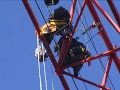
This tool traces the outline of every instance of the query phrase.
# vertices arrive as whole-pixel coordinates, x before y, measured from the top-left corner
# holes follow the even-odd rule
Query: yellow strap
[[[55,25],[66,25],[68,22],[65,20],[59,20],[51,19],[50,22],[50,24]]]
[[[66,25],[68,23],[66,22],[50,22],[50,24],[55,25]]]

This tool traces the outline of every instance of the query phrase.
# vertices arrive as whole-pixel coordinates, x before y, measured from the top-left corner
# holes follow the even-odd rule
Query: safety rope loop
[[[54,90],[54,78],[53,71],[52,64],[51,62],[51,66],[52,78],[52,90]]]
[[[35,56],[37,57],[38,61],[39,74],[40,84],[40,90],[42,90],[42,83],[40,71],[40,62],[43,62],[44,70],[45,81],[46,89],[47,90],[47,84],[46,75],[45,62],[44,63],[45,59],[45,55],[46,51],[44,47],[43,43],[39,38],[37,34],[37,47],[35,51]]]
[[[43,60],[44,72],[45,80],[46,90],[47,90],[47,83],[46,74],[46,70],[45,66],[46,68],[45,63],[45,56],[44,58],[45,52],[44,51],[45,49],[43,45],[43,42],[41,46],[42,48],[43,53],[42,51],[43,55]]]

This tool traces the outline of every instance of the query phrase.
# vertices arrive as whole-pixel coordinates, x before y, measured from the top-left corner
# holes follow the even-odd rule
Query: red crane
[[[115,44],[114,47],[113,47],[111,42],[107,34],[103,24],[102,23],[96,11],[95,6],[99,9],[99,10],[109,22],[120,35],[120,16],[112,0],[107,0],[108,4],[110,7],[117,22],[117,25],[112,19],[105,11],[102,7],[97,1],[98,0],[84,0],[77,18],[75,25],[71,34],[68,40],[68,41],[65,40],[63,44],[63,46],[61,50],[62,53],[59,59],[58,64],[53,53],[51,50],[51,49],[44,36],[41,36],[38,34],[39,38],[40,39],[44,42],[45,42],[48,47],[48,53],[52,54],[49,56],[54,67],[61,81],[63,86],[64,86],[65,90],[70,90],[68,83],[67,83],[65,78],[63,74],[70,76],[79,80],[83,81],[92,85],[100,88],[100,90],[110,90],[110,89],[106,87],[106,81],[108,77],[108,76],[111,66],[112,61],[114,61],[115,64],[117,69],[118,69],[118,72],[120,72],[120,57],[119,59],[116,53],[119,51],[120,51],[120,47],[117,48]],[[86,59],[64,67],[62,67],[63,60],[67,51],[68,48],[71,42],[71,40],[73,36],[79,21],[80,21],[81,16],[83,13],[85,6],[87,6],[95,22],[95,26],[96,25],[103,40],[108,50],[108,51],[102,53]],[[105,56],[109,56],[109,59],[106,66],[103,79],[102,78],[102,83],[101,85],[93,82],[86,79],[75,76],[63,70],[70,67],[72,67],[81,63],[89,62]],[[30,6],[28,2],[28,0],[22,0],[25,7],[35,27],[37,31],[37,33],[39,33],[41,32],[40,30],[40,26]],[[77,0],[73,0],[73,2],[71,6],[70,15],[71,16],[70,21],[72,21],[73,16],[74,18],[74,13]],[[67,41],[68,43],[66,46]]]

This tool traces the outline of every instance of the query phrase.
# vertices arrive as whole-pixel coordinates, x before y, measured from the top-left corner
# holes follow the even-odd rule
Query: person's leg
[[[53,33],[49,33],[44,35],[48,43],[49,44],[50,44],[54,36],[54,35],[51,34]]]
[[[79,71],[80,71],[83,66],[83,64],[81,64],[73,67],[73,71],[75,76],[78,76]]]

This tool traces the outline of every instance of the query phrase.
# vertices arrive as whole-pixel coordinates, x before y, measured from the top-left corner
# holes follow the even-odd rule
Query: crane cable
[[[80,12],[80,4],[78,0],[77,1],[79,10]],[[86,90],[88,90],[88,89],[84,81],[83,80],[84,87],[85,85]],[[82,15],[80,19],[82,23],[82,27],[84,25],[82,21]],[[87,42],[86,36],[84,33],[85,39]],[[79,71],[79,75],[82,79],[82,77],[80,73]],[[88,45],[87,43],[87,47],[88,49]],[[87,30],[86,29],[86,31],[87,31]]]
[[[98,56],[98,53],[94,43],[93,39],[90,40]],[[104,70],[106,73],[105,68],[100,58],[99,59],[100,63],[104,73]],[[113,88],[114,88],[112,81],[111,80],[108,74],[108,78],[110,82],[111,83]],[[86,19],[84,13],[83,14],[84,18],[87,26],[88,26],[88,24]],[[89,38],[92,37],[90,30],[88,35],[88,33],[87,33]],[[109,82],[107,80],[108,86],[109,84]],[[89,35],[90,33],[90,37]],[[109,86],[109,87],[110,87],[111,86]],[[114,89],[114,90],[115,90],[116,89]]]
[[[94,67],[94,65],[92,65],[93,71],[95,75],[95,76],[98,83],[98,76]],[[90,51],[88,45],[88,41],[86,35],[87,34],[84,34],[86,43],[87,50]],[[78,0],[77,0],[78,4],[79,11],[80,11],[81,5],[80,1]],[[82,26],[84,29],[84,24],[82,20],[82,19],[81,17]],[[96,36],[99,32],[96,34],[95,34]],[[84,16],[84,11],[83,14]],[[88,30],[90,29],[89,27]],[[93,39],[92,36],[91,38]],[[86,31],[87,31],[87,30],[86,29]],[[89,41],[90,41],[90,40],[89,39]]]
[[[86,34],[89,36],[90,40],[88,41],[91,41],[92,45],[94,43],[93,40],[92,36],[90,32],[89,30],[89,32],[91,36],[91,38],[88,33]],[[96,77],[98,83],[98,77],[95,69],[93,65],[92,66],[93,70]],[[87,28],[88,26],[87,21],[85,17],[84,13],[83,11],[83,16],[87,25]],[[85,26],[83,22],[82,21],[81,19],[82,25],[84,29],[85,27]],[[80,2],[78,2],[81,8],[81,6],[80,1],[78,0]],[[94,35],[95,37],[99,32]],[[87,41],[86,45],[88,43]],[[88,29],[89,29],[90,28],[88,28]],[[87,31],[87,30],[86,29],[86,31]],[[84,35],[85,35],[85,34],[84,33]],[[95,47],[94,46],[94,48],[95,48]]]
[[[38,59],[38,64],[39,76],[39,80],[40,86],[40,90],[42,90],[42,82],[41,77],[40,68],[39,55],[39,48],[40,50],[39,45],[39,39],[37,34],[37,45],[38,51],[37,55]]]

